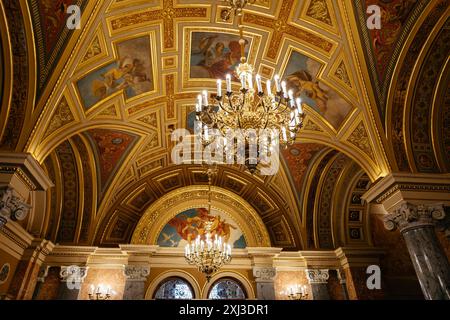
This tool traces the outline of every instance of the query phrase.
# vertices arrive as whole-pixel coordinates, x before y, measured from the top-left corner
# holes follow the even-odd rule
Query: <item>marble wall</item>
[[[448,260],[450,261],[450,238],[447,238],[444,233],[445,232],[439,231],[438,230],[437,235],[438,239],[442,247],[446,254]]]
[[[124,274],[123,268],[113,269],[105,269],[89,268],[87,275],[82,285],[78,298],[80,300],[89,300],[89,293],[91,289],[91,285],[97,286],[101,284],[107,286],[111,286],[111,289],[117,293],[113,296],[112,296],[111,300],[122,300],[124,293],[126,278]]]
[[[366,272],[367,267],[352,267],[350,268],[344,268],[346,278],[348,295],[350,300],[381,300],[385,298],[384,287],[384,281],[382,280],[381,286],[381,290],[375,289],[372,290],[367,287],[367,280],[368,276]]]
[[[11,283],[18,264],[19,260],[2,250],[0,250],[0,269],[4,264],[9,264],[9,273],[2,276],[5,278],[3,283],[0,284],[0,297],[8,295],[7,294],[8,290]]]
[[[59,274],[60,272],[60,267],[50,267],[47,276],[42,284],[41,283],[35,299],[38,300],[54,300],[58,299],[59,287],[60,289],[61,281]]]
[[[385,229],[383,221],[383,215],[375,214],[370,214],[370,224],[374,245],[385,250],[385,255],[381,257],[380,265],[385,292],[387,299],[423,299],[423,295],[407,248],[403,237],[398,230],[394,231],[389,231]]]
[[[345,300],[345,297],[344,290],[340,281],[336,270],[330,270],[329,273],[329,278],[327,284],[328,290],[330,297],[331,300]]]
[[[307,300],[312,300],[312,294],[311,287],[307,279],[305,271],[278,271],[274,281],[275,293],[275,300],[286,300],[290,299],[283,293],[291,287],[297,285],[305,285],[307,290],[308,296]]]
[[[21,260],[18,264],[9,288],[8,293],[13,299],[22,300],[31,300],[37,283],[37,277],[39,273],[40,266],[36,263],[31,262],[29,261]]]

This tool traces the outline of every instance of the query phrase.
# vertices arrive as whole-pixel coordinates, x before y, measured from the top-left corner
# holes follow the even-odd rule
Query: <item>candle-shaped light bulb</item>
[[[281,89],[281,84],[279,75],[275,75],[274,79],[276,87],[276,91],[279,92],[281,92],[282,88]]]
[[[248,85],[249,89],[253,89],[253,79],[252,74],[248,74],[247,77]]]
[[[231,80],[231,76],[232,75],[228,74],[226,76],[226,81],[227,93],[231,93],[232,91]]]
[[[207,142],[209,139],[209,131],[207,126],[205,124],[204,129],[204,138]]]
[[[294,93],[292,89],[291,88],[288,92],[288,95],[290,100],[290,104],[291,108],[295,108],[295,104]]]
[[[203,103],[202,96],[200,93],[197,97],[197,105],[198,103],[201,107]]]
[[[286,143],[287,139],[287,135],[286,128],[284,127],[282,127],[282,137],[283,141],[285,141]]]
[[[284,98],[287,99],[288,97],[287,87],[287,83],[284,81],[282,81],[281,84],[282,89]]]
[[[90,294],[94,294],[95,290],[95,286],[92,284],[91,283],[90,290]]]
[[[202,111],[202,107],[201,104],[197,103],[195,109],[196,107],[196,112],[199,113]]]
[[[203,99],[203,104],[204,106],[208,106],[208,91],[204,90],[202,93]]]
[[[257,87],[258,93],[262,93],[263,91],[261,77],[258,73],[255,78],[257,85]]]
[[[218,79],[217,82],[217,95],[218,97],[222,97],[222,80]]]
[[[291,112],[290,115],[291,120],[290,121],[290,125],[291,129],[294,129],[296,125],[296,121],[295,112]]]
[[[300,115],[304,113],[303,112],[302,102],[301,98],[297,98],[296,101],[297,108],[298,112]]]
[[[271,88],[271,81],[269,80],[267,80],[266,85],[267,94],[269,97],[272,93]]]
[[[244,72],[241,76],[241,85],[242,89],[246,90],[247,88],[247,82],[246,75]]]

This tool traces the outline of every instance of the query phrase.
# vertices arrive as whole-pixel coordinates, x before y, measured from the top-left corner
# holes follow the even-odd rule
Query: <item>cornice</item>
[[[0,242],[1,248],[9,253],[18,259],[22,257],[25,251],[32,243],[34,238],[24,229],[16,222],[10,220],[4,227],[0,229]]]
[[[443,193],[444,199],[449,198],[450,190],[450,174],[418,174],[396,173],[392,173],[385,177],[370,188],[361,198],[368,202],[375,202],[379,204],[383,203],[387,199],[391,197],[396,191],[432,192]]]
[[[46,190],[54,185],[43,169],[30,153],[26,153],[0,152],[0,173],[17,174],[26,185],[30,187],[30,190]]]
[[[371,247],[353,248],[355,247],[341,247],[334,251],[336,256],[339,261],[341,266],[345,268],[354,267],[366,267],[372,264],[379,264],[380,257],[384,255],[385,251],[379,248]]]

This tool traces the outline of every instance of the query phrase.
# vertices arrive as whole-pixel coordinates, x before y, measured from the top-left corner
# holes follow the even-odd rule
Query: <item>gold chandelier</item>
[[[212,237],[212,229],[213,221],[206,221],[204,224],[204,229],[206,232],[203,236],[199,235],[196,239],[185,246],[185,258],[189,264],[196,265],[199,271],[205,274],[208,282],[211,278],[211,276],[225,264],[229,263],[232,259],[231,252],[231,245],[223,241],[223,238],[216,234]],[[211,213],[211,182],[214,171],[213,169],[207,169],[208,181],[208,213]]]
[[[236,13],[240,34],[241,58],[240,63],[236,69],[235,75],[240,81],[241,86],[239,91],[232,91],[232,77],[229,73],[225,78],[226,89],[224,93],[222,86],[224,81],[217,79],[217,90],[214,103],[210,103],[208,91],[204,89],[198,97],[196,108],[197,132],[199,140],[205,145],[210,144],[219,137],[218,143],[227,148],[227,137],[230,131],[240,132],[245,140],[245,164],[251,173],[255,172],[263,157],[269,158],[278,146],[286,146],[295,142],[297,134],[303,125],[304,115],[301,98],[295,99],[293,91],[286,88],[286,81],[282,81],[277,74],[272,81],[267,79],[264,90],[262,78],[258,73],[255,77],[253,66],[247,62],[245,55],[246,40],[244,38],[242,20],[243,9],[247,3],[252,3],[252,1],[236,0],[227,1],[230,7],[227,14]],[[265,148],[256,147],[257,151],[256,156],[250,157],[249,145],[257,140],[249,132],[261,131],[270,132],[266,137],[264,142],[256,142],[265,144]],[[221,136],[217,137],[212,134],[216,129]],[[232,151],[237,153],[237,149]]]

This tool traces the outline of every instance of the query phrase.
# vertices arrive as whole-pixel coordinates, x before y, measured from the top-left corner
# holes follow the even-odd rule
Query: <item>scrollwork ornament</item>
[[[126,266],[124,272],[124,273],[127,278],[127,280],[134,281],[145,281],[147,277],[148,277],[150,273],[150,269],[149,267],[141,266]]]
[[[275,268],[267,267],[255,267],[253,270],[253,274],[257,281],[273,281],[276,275],[276,270]]]
[[[307,269],[306,272],[307,278],[310,284],[326,284],[329,278],[329,270],[327,269]]]
[[[385,228],[389,231],[394,231],[397,227],[402,232],[410,228],[414,227],[427,226],[432,225],[436,222],[445,218],[445,212],[442,204],[430,205],[416,205],[409,203],[403,203],[402,205],[384,218],[384,224]]]
[[[21,199],[19,197],[15,196],[12,188],[7,187],[0,189],[0,227],[6,224],[8,220],[18,221],[24,220],[28,213],[31,208],[31,206],[26,203]]]

